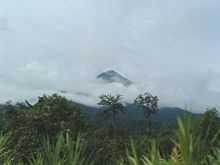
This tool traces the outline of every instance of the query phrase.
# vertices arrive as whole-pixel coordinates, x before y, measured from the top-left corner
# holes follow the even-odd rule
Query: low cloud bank
[[[9,0],[0,2],[0,101],[13,100],[21,100],[35,97],[45,93],[53,93],[64,89],[72,93],[81,93],[85,96],[72,94],[68,97],[90,104],[97,102],[97,96],[103,93],[121,93],[126,101],[131,101],[137,94],[147,91],[159,96],[161,105],[185,107],[186,105],[196,111],[201,111],[210,106],[220,107],[219,98],[220,94],[220,69],[219,64],[220,58],[219,54],[220,50],[220,26],[219,22],[220,12],[220,0],[188,0],[180,1],[170,0],[166,1],[162,0],[147,1],[119,0],[104,1],[96,0],[22,0],[16,1]],[[95,77],[107,68],[118,70],[135,83],[136,85],[127,89],[117,84],[103,85],[96,82]],[[85,93],[95,99],[88,100]]]

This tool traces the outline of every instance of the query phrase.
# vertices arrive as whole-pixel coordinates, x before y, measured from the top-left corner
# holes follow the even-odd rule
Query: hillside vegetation
[[[132,114],[136,111],[142,112],[142,118],[131,118],[128,123],[127,118],[132,115],[126,115],[129,111],[127,106],[122,103],[120,94],[116,96],[108,95],[101,95],[99,104],[100,108],[93,113],[89,112],[88,107],[73,102],[61,96],[55,94],[51,96],[44,96],[40,97],[37,103],[33,105],[28,102],[13,104],[9,102],[0,105],[1,112],[0,125],[1,123],[0,146],[0,164],[7,165],[220,165],[220,120],[218,116],[218,112],[215,108],[209,109],[203,114],[195,116],[194,114],[184,111],[178,118],[175,123],[164,120],[160,121],[160,117],[156,117],[160,110],[158,107],[158,98],[149,94],[138,95],[132,106],[136,106]]]

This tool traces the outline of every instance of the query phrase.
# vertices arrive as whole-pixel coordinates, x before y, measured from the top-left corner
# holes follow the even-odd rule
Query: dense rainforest
[[[74,102],[62,96],[55,94],[50,96],[42,95],[34,105],[26,101],[16,104],[9,102],[0,105],[0,164],[7,165],[107,165],[220,165],[220,120],[218,115],[218,111],[214,108],[207,109],[206,113],[200,114],[194,114],[185,110],[174,108],[158,108],[158,97],[147,94],[140,95],[134,100],[134,104],[124,104],[120,95],[102,95],[96,107],[89,107]]]

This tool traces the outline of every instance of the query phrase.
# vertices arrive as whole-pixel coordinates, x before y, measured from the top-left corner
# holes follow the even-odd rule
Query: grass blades
[[[173,148],[169,156],[165,158],[163,157],[164,153],[160,149],[160,145],[159,140],[149,140],[149,144],[147,150],[144,154],[140,154],[139,150],[140,148],[136,146],[134,140],[131,140],[130,146],[126,151],[126,157],[122,157],[121,160],[115,160],[114,165],[220,165],[220,149],[218,144],[219,134],[220,131],[217,131],[213,138],[209,139],[209,129],[207,130],[205,135],[196,130],[196,126],[193,122],[192,117],[188,114],[181,119],[178,119],[177,124],[177,128],[175,134],[175,138],[170,139],[173,143]],[[13,152],[7,147],[10,142],[10,135],[0,134],[0,164],[5,165],[73,165],[95,165],[94,161],[91,158],[91,154],[88,154],[87,145],[87,141],[85,137],[79,134],[77,137],[73,137],[68,133],[61,133],[55,140],[47,139],[44,141],[40,150],[38,153],[33,154],[34,156],[30,158],[28,163],[23,161],[17,162],[13,162]],[[207,144],[211,146],[210,148],[207,148]]]
[[[64,134],[66,135],[61,134],[57,139],[55,143],[53,143],[49,140],[46,140],[45,144],[44,145],[42,153],[37,154],[37,156],[30,161],[30,165],[92,165],[88,156],[85,155],[85,144],[81,135],[77,135],[76,139],[70,138],[69,134]]]

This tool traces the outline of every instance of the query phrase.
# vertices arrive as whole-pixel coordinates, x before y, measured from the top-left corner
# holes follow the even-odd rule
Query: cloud
[[[161,98],[161,104],[168,105],[183,106],[187,104],[198,110],[210,106],[220,106],[218,100],[220,91],[219,80],[219,49],[220,35],[218,19],[220,15],[220,2],[216,0],[187,0],[183,1],[143,0],[138,1],[126,0],[113,0],[109,1],[93,0],[40,0],[36,1],[30,0],[21,0],[17,2],[9,0],[0,2],[0,100],[15,99],[21,99],[38,95],[44,92],[64,89],[71,91],[81,90],[95,96],[110,89],[114,91],[120,91],[128,97],[144,90],[152,91]],[[136,82],[137,89],[125,89],[114,86],[101,87],[94,80],[95,76],[107,68],[115,69],[123,73],[130,79]]]
[[[0,31],[4,31],[8,30],[8,23],[7,19],[3,18],[0,18]]]

